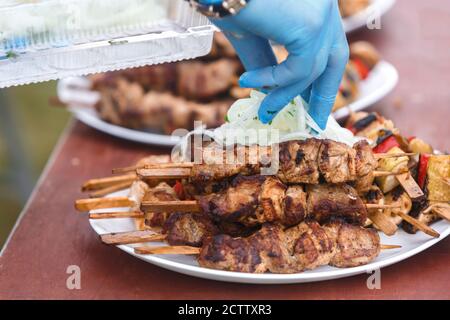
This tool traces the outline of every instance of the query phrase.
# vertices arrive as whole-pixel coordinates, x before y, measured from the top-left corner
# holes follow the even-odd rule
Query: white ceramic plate
[[[77,119],[89,126],[113,136],[128,140],[147,144],[169,146],[175,146],[179,141],[180,137],[154,133],[139,130],[131,129],[108,123],[100,118],[92,107],[100,97],[98,92],[89,91],[89,81],[85,78],[67,78],[58,83],[58,98],[69,105],[69,109]],[[381,99],[391,92],[398,82],[398,73],[394,66],[385,61],[381,61],[377,65],[371,72],[368,78],[360,83],[360,95],[358,99],[349,106],[354,112],[368,107]],[[349,109],[344,107],[333,114],[337,120],[348,116]]]
[[[370,5],[364,10],[352,16],[345,18],[343,22],[345,32],[349,33],[361,28],[366,27],[368,22],[372,22],[374,19],[374,17],[380,17],[380,18],[392,8],[396,1],[397,0],[372,0]]]
[[[380,233],[381,241],[384,244],[393,244],[403,246],[399,249],[389,250],[385,250],[371,263],[367,265],[351,268],[342,269],[326,266],[321,267],[313,270],[295,274],[254,274],[223,271],[199,267],[197,262],[193,256],[175,255],[139,255],[135,254],[133,248],[136,245],[120,245],[118,248],[140,259],[163,268],[187,275],[203,278],[221,281],[243,283],[268,284],[278,284],[312,282],[334,279],[370,272],[380,268],[388,266],[413,256],[439,242],[450,234],[450,223],[445,221],[439,221],[431,226],[442,235],[437,240],[419,232],[414,235],[408,234],[401,229],[393,237],[388,237]],[[91,227],[99,234],[115,232],[122,232],[135,230],[134,220],[130,218],[115,219],[90,220]],[[129,191],[120,191],[109,196],[126,196]],[[149,243],[146,245],[159,246],[164,245],[164,243]],[[91,211],[94,212],[101,212],[102,210]]]

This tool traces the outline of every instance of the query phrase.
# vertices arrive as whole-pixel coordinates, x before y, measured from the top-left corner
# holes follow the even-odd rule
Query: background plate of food
[[[69,78],[60,81],[58,85],[58,97],[80,121],[105,133],[121,138],[142,143],[171,146],[179,142],[179,138],[171,135],[175,129],[193,130],[194,120],[200,121],[209,128],[214,128],[223,124],[228,110],[235,100],[249,96],[250,90],[241,88],[237,85],[239,76],[243,69],[233,49],[221,33],[216,33],[212,51],[208,56],[196,60],[138,68],[95,75],[88,78]],[[367,42],[356,42],[351,45],[351,56],[338,94],[334,112],[337,119],[347,116],[349,112],[347,106],[356,111],[366,108],[383,98],[394,88],[398,81],[398,73],[392,65],[382,60],[376,49]],[[287,55],[283,47],[274,47],[278,60],[283,61]]]
[[[368,23],[373,23],[376,18],[380,18],[392,8],[396,1],[394,0],[339,0],[339,4],[341,12],[343,18],[344,30],[348,33],[367,26]]]

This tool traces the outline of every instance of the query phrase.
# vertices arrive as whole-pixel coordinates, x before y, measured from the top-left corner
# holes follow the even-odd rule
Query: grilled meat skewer
[[[301,222],[307,217],[311,217],[322,223],[338,217],[344,219],[348,222],[363,225],[367,217],[366,207],[357,193],[351,186],[343,184],[335,185],[307,185],[306,190],[300,185],[286,186],[278,178],[270,176],[239,176],[231,180],[229,187],[217,193],[208,194],[197,197],[198,201],[160,202],[143,202],[140,208],[144,211],[163,211],[170,210],[174,212],[180,212],[199,211],[209,216],[215,221],[221,221],[238,222],[248,226],[260,225],[265,222],[279,222],[287,226],[295,225]]]
[[[363,186],[360,182],[360,189],[368,190],[373,183],[378,162],[369,145],[364,141],[359,142],[352,148],[344,144],[330,140],[323,140],[313,138],[302,141],[290,141],[279,144],[279,166],[277,175],[285,183],[318,184],[322,176],[327,183],[336,183],[353,182],[361,178],[366,182]],[[268,147],[235,147],[231,149],[224,150],[219,146],[212,144],[212,147],[207,147],[202,151],[202,164],[192,163],[190,168],[179,169],[177,173],[172,172],[170,167],[161,169],[156,166],[150,166],[137,170],[138,175],[143,179],[148,180],[165,178],[166,179],[177,179],[188,178],[191,183],[201,185],[231,177],[238,174],[245,175],[261,174],[263,168],[269,167],[272,156],[272,150]],[[172,169],[176,168],[177,164],[172,164]],[[229,158],[235,160],[230,162]]]
[[[338,221],[322,226],[314,221],[308,221],[288,229],[276,224],[264,224],[260,230],[246,238],[233,238],[227,235],[215,235],[207,239],[200,250],[198,261],[200,266],[209,268],[239,272],[258,273],[270,272],[275,273],[296,273],[317,268],[324,265],[329,265],[342,268],[353,267],[369,263],[378,256],[381,248],[379,236],[375,230],[351,225]],[[157,253],[158,249],[144,248],[135,248],[136,253]],[[167,250],[159,250],[162,253]],[[195,253],[191,249],[189,253]]]

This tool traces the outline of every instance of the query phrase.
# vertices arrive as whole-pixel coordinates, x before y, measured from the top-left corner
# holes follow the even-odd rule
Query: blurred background
[[[65,126],[69,118],[68,112],[63,108],[49,107],[49,98],[55,95],[56,81],[4,89],[0,89],[0,249],[7,238],[9,233],[26,202],[43,169],[58,138]]]

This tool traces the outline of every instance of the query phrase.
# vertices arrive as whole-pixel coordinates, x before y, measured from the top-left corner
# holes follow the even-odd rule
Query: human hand
[[[244,87],[264,89],[268,94],[259,109],[259,118],[264,123],[270,122],[283,107],[300,94],[309,105],[309,113],[321,128],[325,128],[348,60],[349,50],[342,24],[337,1],[331,0],[252,0],[236,15],[212,20],[227,36],[235,48],[247,71],[240,77],[240,85]],[[288,59],[282,63],[278,65],[268,40],[284,46],[289,53]],[[220,3],[222,0],[199,0],[204,4]]]

